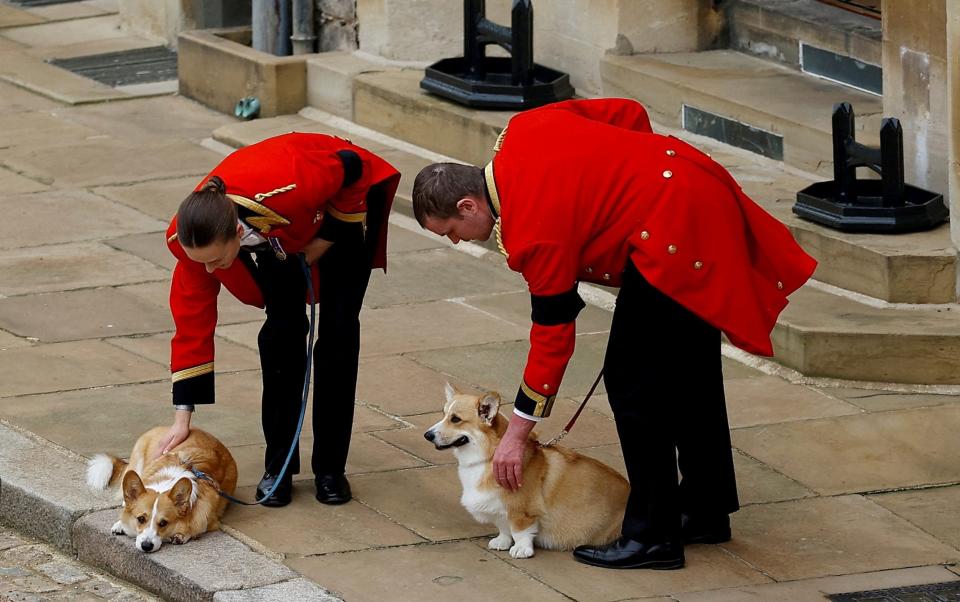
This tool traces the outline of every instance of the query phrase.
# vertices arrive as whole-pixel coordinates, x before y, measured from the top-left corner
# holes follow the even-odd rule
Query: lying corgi
[[[447,383],[445,390],[444,418],[423,434],[438,449],[452,448],[459,464],[458,471],[463,490],[461,503],[478,522],[495,524],[500,534],[489,542],[488,547],[495,550],[508,550],[512,558],[528,558],[534,555],[534,544],[543,549],[565,550],[581,545],[603,545],[619,537],[629,490],[629,483],[615,470],[596,460],[559,446],[540,447],[533,432],[524,457],[523,486],[513,493],[496,484],[492,469],[493,454],[507,427],[508,420],[499,413],[500,397],[496,392],[478,396],[461,393]]]
[[[87,484],[96,489],[104,489],[119,481],[124,504],[119,519],[112,527],[113,534],[136,537],[136,547],[146,553],[159,550],[163,542],[182,544],[206,532],[218,529],[229,500],[218,495],[218,488],[228,494],[234,494],[238,475],[235,461],[228,449],[213,436],[199,429],[191,428],[188,438],[169,452],[149,461],[150,454],[155,453],[162,437],[167,433],[168,427],[155,427],[142,435],[134,445],[129,462],[104,454],[96,454],[88,463]],[[201,472],[209,478],[199,478],[190,468]]]

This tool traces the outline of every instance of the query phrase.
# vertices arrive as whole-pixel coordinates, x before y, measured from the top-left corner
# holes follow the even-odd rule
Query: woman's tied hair
[[[445,219],[460,215],[456,205],[460,199],[470,196],[485,200],[486,195],[482,168],[456,163],[434,163],[422,169],[415,178],[413,189],[413,205],[415,216],[420,225],[424,226],[427,218]]]
[[[185,247],[196,248],[204,247],[216,242],[225,242],[235,236],[238,220],[236,205],[227,197],[225,183],[219,176],[212,176],[201,189],[190,194],[181,204],[177,213],[177,234],[180,244]]]

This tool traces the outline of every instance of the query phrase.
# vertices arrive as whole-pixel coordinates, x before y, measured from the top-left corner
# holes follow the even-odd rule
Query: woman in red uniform
[[[175,420],[158,452],[171,449],[187,436],[194,405],[214,403],[214,335],[217,319],[217,296],[222,285],[244,303],[265,309],[266,319],[257,337],[262,367],[262,424],[266,442],[265,473],[256,491],[258,501],[274,486],[293,439],[299,414],[306,364],[308,286],[298,254],[310,265],[318,304],[318,329],[314,355],[313,469],[319,502],[331,504],[345,503],[352,497],[344,472],[352,426],[359,353],[359,313],[372,268],[385,268],[387,219],[400,174],[383,159],[341,138],[318,134],[290,133],[237,150],[222,161],[182,203],[167,232],[169,249],[177,258],[169,299],[176,329],[172,342],[171,366]],[[299,450],[295,451],[286,475],[264,505],[281,507],[291,501],[292,475],[299,472]]]
[[[739,509],[721,372],[720,332],[736,345],[752,353],[771,355],[770,333],[791,292],[810,278],[816,263],[795,242],[786,227],[751,201],[726,171],[706,155],[678,139],[654,134],[643,106],[627,99],[570,100],[521,113],[512,118],[497,144],[495,157],[485,168],[437,163],[422,170],[414,183],[414,213],[422,226],[453,241],[489,238],[493,229],[510,268],[523,274],[531,294],[532,318],[529,355],[509,426],[494,456],[495,477],[501,485],[515,491],[522,483],[522,455],[533,424],[549,414],[575,343],[575,318],[584,305],[576,288],[581,280],[620,288],[604,362],[604,381],[615,418],[631,488],[620,539],[608,546],[578,548],[573,555],[582,562],[610,568],[678,568],[684,566],[683,543],[716,543],[730,539],[729,514]]]

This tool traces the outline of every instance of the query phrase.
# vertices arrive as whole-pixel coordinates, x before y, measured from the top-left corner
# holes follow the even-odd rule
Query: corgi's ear
[[[193,490],[193,483],[188,477],[181,477],[175,484],[168,493],[168,495],[178,510],[181,516],[185,514],[189,509],[191,505],[191,501]]]
[[[445,396],[445,404],[453,401],[455,396],[460,393],[459,391],[448,382],[445,382],[444,390]]]
[[[125,474],[122,481],[122,488],[123,498],[125,503],[131,503],[139,497],[145,492],[145,488],[137,472],[133,470],[129,470]]]
[[[498,412],[501,401],[499,394],[492,392],[486,392],[480,399],[478,403],[478,414],[483,423],[487,425],[491,425]]]

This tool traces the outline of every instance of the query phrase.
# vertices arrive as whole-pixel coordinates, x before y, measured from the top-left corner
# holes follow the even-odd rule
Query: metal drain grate
[[[960,601],[960,580],[951,582],[887,589],[829,595],[828,598],[833,602],[947,602]]]
[[[153,47],[64,59],[54,59],[48,62],[56,66],[111,86],[117,86],[157,82],[177,79],[177,53],[165,47]]]
[[[77,2],[81,0],[7,0],[12,4],[23,7],[38,7],[50,5]]]

